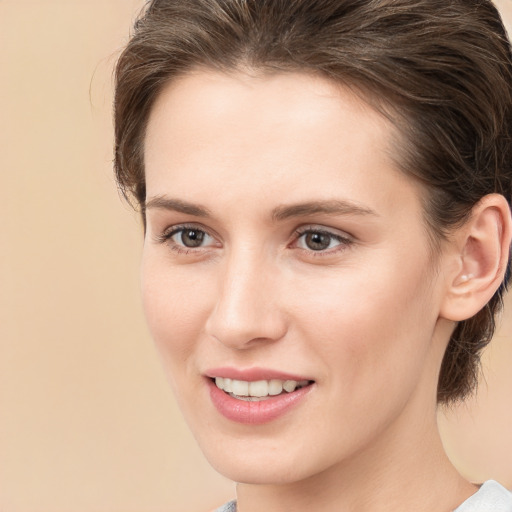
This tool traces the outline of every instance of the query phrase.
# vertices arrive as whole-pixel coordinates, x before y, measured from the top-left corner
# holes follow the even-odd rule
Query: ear
[[[441,307],[440,316],[448,320],[457,321],[465,320],[473,316],[487,304],[503,281],[508,262],[510,249],[512,224],[510,208],[505,198],[498,194],[490,194],[481,199],[474,207],[470,219],[461,227],[455,231],[453,241],[456,246],[455,265],[451,265],[452,270],[447,274],[447,290]]]

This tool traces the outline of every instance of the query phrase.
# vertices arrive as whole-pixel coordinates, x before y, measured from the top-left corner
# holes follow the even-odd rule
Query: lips
[[[242,369],[231,367],[221,367],[210,369],[204,372],[205,376],[212,378],[220,377],[251,382],[261,380],[269,380],[273,379],[284,380],[294,380],[296,381],[311,380],[309,377],[276,370],[257,367]]]
[[[306,377],[268,369],[254,368],[244,370],[233,368],[218,368],[209,370],[205,373],[211,400],[217,411],[229,420],[239,423],[254,425],[263,424],[275,420],[300,404],[314,387],[314,381]]]

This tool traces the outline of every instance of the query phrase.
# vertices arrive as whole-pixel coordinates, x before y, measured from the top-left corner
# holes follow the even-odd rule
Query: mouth
[[[252,381],[247,381],[222,377],[215,377],[210,379],[217,388],[223,391],[231,397],[237,400],[252,402],[262,401],[285,394],[293,393],[297,390],[311,385],[315,381],[307,380],[302,380],[298,381],[289,379],[287,380],[276,379]]]
[[[238,424],[253,425],[261,425],[287,415],[289,411],[304,407],[308,402],[308,397],[316,386],[314,381],[302,377],[275,371],[258,369],[240,370],[232,368],[224,368],[210,371],[205,375],[208,386],[211,401],[216,410],[227,419]]]

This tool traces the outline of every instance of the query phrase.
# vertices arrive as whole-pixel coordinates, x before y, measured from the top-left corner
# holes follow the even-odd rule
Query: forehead
[[[212,201],[212,191],[225,201],[244,193],[248,199],[258,197],[258,205],[263,206],[270,190],[274,190],[292,201],[303,201],[315,196],[322,199],[330,199],[329,195],[344,195],[356,202],[395,203],[400,187],[407,187],[417,195],[418,189],[397,169],[391,154],[393,143],[398,137],[394,126],[349,89],[320,77],[302,73],[278,73],[270,75],[226,74],[199,69],[169,83],[157,98],[150,115],[145,142],[145,162],[148,197],[176,192],[187,200]]]
[[[190,143],[189,136],[193,134],[194,150],[199,145],[210,145],[219,141],[228,130],[243,126],[243,130],[231,134],[233,144],[247,142],[273,142],[279,139],[299,139],[304,136],[319,138],[323,138],[326,144],[333,141],[325,136],[327,130],[344,128],[344,124],[351,123],[359,128],[358,138],[362,142],[378,143],[384,149],[396,131],[394,126],[347,87],[312,74],[294,72],[267,74],[250,74],[243,72],[222,73],[199,68],[168,83],[158,96],[151,111],[146,136],[146,149],[150,151],[154,143],[168,143],[170,134],[179,144]],[[217,127],[217,138],[211,132],[211,126]],[[346,133],[344,139],[348,140],[350,134]],[[338,145],[343,145],[343,140],[338,140]]]

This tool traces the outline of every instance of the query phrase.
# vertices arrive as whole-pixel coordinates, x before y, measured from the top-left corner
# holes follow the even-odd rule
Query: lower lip
[[[209,387],[211,400],[216,408],[223,416],[232,421],[243,424],[252,425],[257,425],[267,423],[280,417],[301,402],[309,392],[314,385],[311,384],[290,393],[286,393],[258,401],[250,401],[240,400],[232,397],[217,387],[211,379],[207,379]]]

